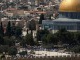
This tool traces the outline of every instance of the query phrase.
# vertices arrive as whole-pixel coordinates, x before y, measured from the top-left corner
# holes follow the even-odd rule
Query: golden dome
[[[59,10],[61,12],[80,12],[80,0],[63,0],[60,5]]]

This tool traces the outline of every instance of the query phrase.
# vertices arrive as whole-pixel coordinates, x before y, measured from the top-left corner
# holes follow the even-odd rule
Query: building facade
[[[80,31],[80,0],[63,0],[60,5],[59,10],[59,18],[52,21],[48,21],[44,20],[42,24],[43,28],[50,29],[51,29],[53,33],[56,33],[59,29],[63,29],[64,28],[69,31],[74,32]],[[76,4],[75,5],[75,3],[76,3]],[[50,23],[49,24],[49,22],[50,22]],[[45,26],[46,26],[46,27],[45,28]]]

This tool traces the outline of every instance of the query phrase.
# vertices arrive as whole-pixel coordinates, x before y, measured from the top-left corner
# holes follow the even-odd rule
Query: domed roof
[[[80,0],[63,0],[60,5],[59,10],[61,12],[80,12]]]

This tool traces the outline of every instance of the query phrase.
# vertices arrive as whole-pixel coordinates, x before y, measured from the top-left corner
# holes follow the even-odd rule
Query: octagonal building
[[[59,29],[62,29],[65,28],[67,30],[72,32],[77,32],[77,31],[80,31],[80,0],[64,0],[61,3],[59,7],[59,18],[52,21],[51,21],[51,24],[50,23],[47,23],[47,21],[46,20],[43,21],[43,24],[45,29],[46,24],[47,24],[47,28],[49,28],[52,29],[53,33],[57,32]],[[49,22],[49,21],[48,22]],[[46,23],[45,23],[46,22]]]

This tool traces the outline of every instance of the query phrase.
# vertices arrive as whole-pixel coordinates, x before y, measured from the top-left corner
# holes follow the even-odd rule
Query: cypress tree
[[[42,24],[42,20],[44,20],[44,14],[42,14],[40,15],[39,24]]]
[[[1,23],[0,28],[0,35],[3,36],[4,36],[4,30],[2,25],[2,21]]]
[[[10,38],[11,34],[11,25],[10,20],[7,25],[6,32],[6,36],[9,36]]]
[[[17,37],[21,37],[22,33],[22,28],[18,26],[16,26],[15,31],[15,36]]]
[[[29,30],[31,30],[31,34],[33,34],[33,30],[36,30],[36,22],[33,20],[32,19],[29,23]]]

